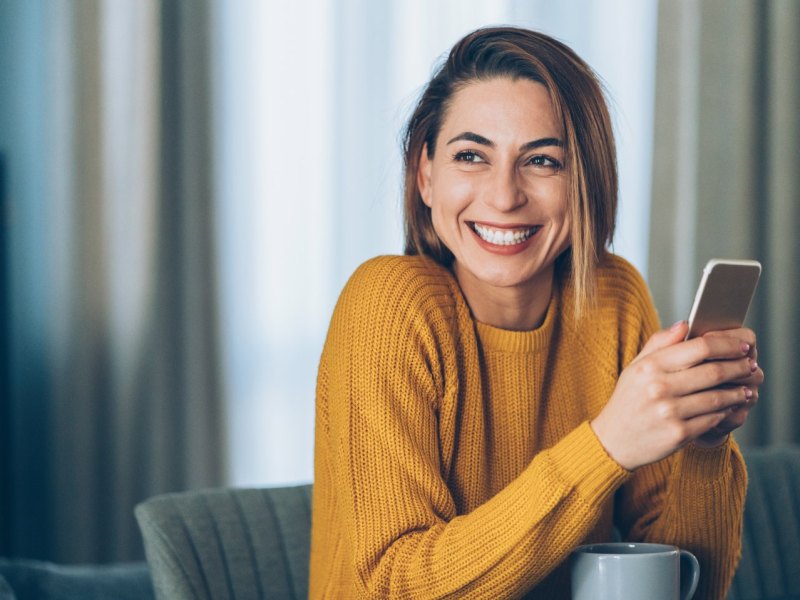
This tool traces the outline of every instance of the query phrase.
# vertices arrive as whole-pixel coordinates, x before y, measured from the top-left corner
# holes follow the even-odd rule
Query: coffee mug
[[[580,546],[572,554],[572,600],[690,600],[694,594],[699,580],[699,564],[695,556],[689,552],[670,545],[646,543],[605,543]]]

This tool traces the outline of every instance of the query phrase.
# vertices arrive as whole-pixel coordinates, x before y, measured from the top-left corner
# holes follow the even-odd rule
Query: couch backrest
[[[311,485],[294,487],[254,489],[224,489],[188,492],[158,496],[138,505],[135,511],[143,536],[147,558],[158,598],[225,600],[256,598],[307,598],[308,558],[310,549]]]

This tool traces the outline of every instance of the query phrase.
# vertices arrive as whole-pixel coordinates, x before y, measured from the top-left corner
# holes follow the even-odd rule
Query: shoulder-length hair
[[[548,91],[554,111],[563,128],[565,149],[565,168],[568,179],[568,204],[571,217],[571,247],[556,261],[571,274],[576,314],[580,315],[586,305],[594,300],[594,281],[597,267],[613,237],[616,217],[618,181],[614,137],[602,86],[592,69],[566,45],[544,34],[515,27],[492,27],[475,30],[459,41],[436,71],[424,90],[404,132],[404,206],[405,254],[426,254],[448,267],[455,258],[434,232],[430,209],[423,203],[417,184],[417,173],[422,152],[426,144],[428,156],[432,158],[436,151],[436,141],[454,92],[471,83],[496,78],[526,79],[542,84]]]

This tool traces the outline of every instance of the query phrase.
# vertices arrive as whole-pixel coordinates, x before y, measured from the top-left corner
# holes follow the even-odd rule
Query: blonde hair
[[[435,155],[437,137],[453,94],[469,83],[501,77],[531,80],[546,86],[557,118],[562,123],[565,140],[565,167],[568,178],[568,203],[572,219],[571,246],[557,261],[558,270],[569,270],[573,281],[575,311],[579,316],[586,306],[594,301],[594,281],[597,267],[613,237],[616,217],[618,179],[613,131],[601,84],[591,68],[566,45],[544,34],[515,27],[493,27],[475,30],[457,43],[426,86],[406,127],[404,135],[404,206],[405,254],[424,254],[449,267],[455,258],[434,231],[430,209],[423,203],[417,184],[417,173],[422,152],[426,145],[429,159]]]

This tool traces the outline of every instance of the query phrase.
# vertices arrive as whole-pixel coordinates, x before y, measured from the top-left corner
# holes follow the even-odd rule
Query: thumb
[[[675,344],[684,340],[688,332],[688,325],[686,321],[682,320],[675,323],[670,328],[659,331],[654,334],[649,338],[636,360],[637,360],[654,352]]]

